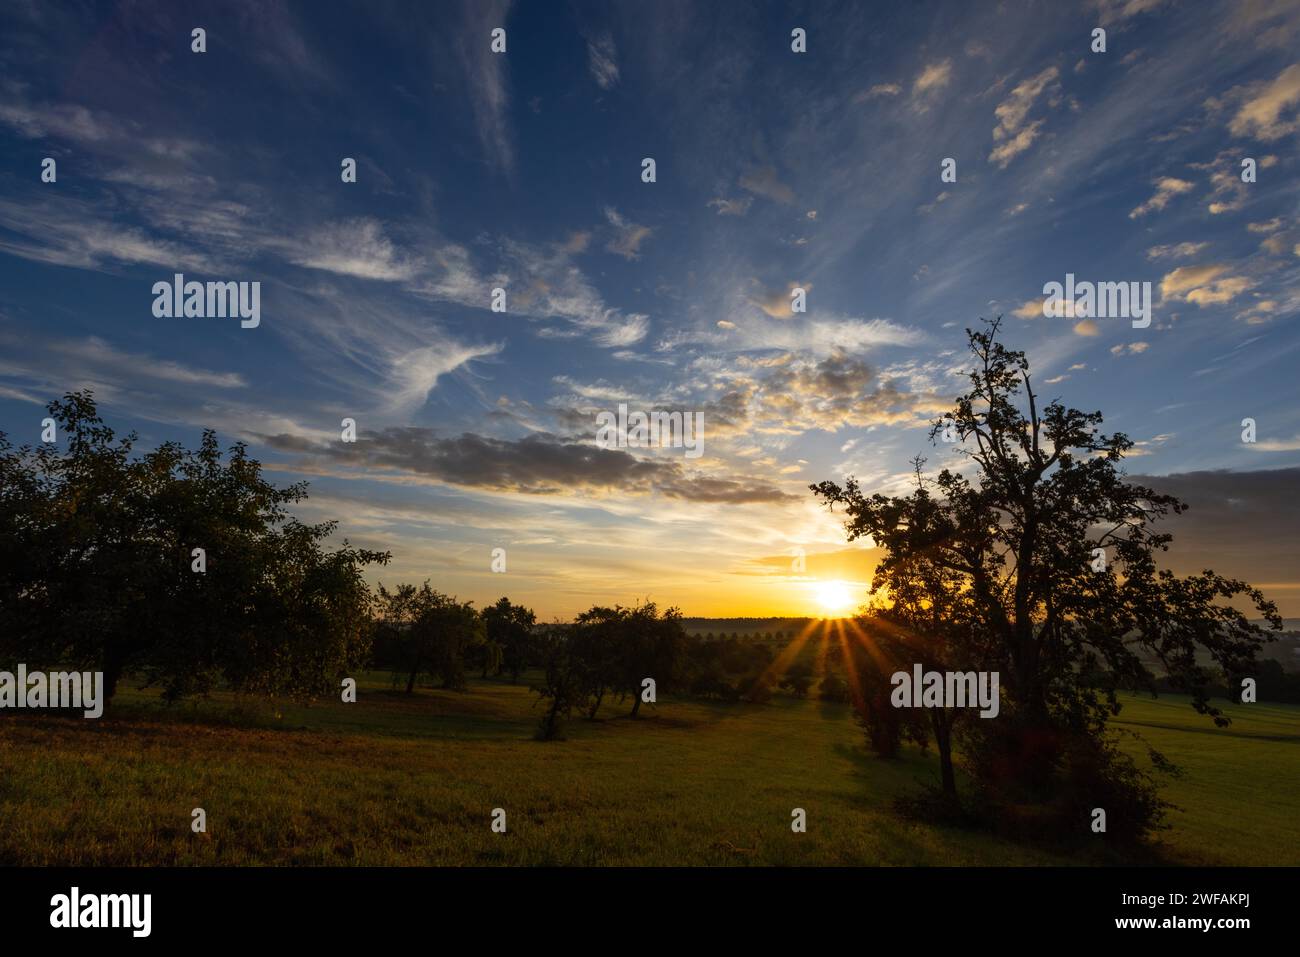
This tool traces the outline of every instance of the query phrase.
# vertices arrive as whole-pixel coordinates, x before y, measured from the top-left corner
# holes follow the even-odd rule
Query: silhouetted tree
[[[487,637],[477,648],[477,655],[481,668],[481,676],[484,680],[489,676],[489,672],[495,675],[500,673],[504,659],[504,650],[500,643]]]
[[[780,679],[779,687],[789,691],[797,698],[805,698],[813,683],[813,674],[810,666],[802,662],[797,662],[785,670]]]
[[[669,690],[675,686],[683,664],[687,638],[679,611],[673,607],[660,614],[655,602],[647,602],[633,606],[594,607],[579,615],[571,631],[572,654],[581,665],[588,718],[595,717],[607,693],[612,691],[622,699],[633,696],[631,716],[637,717],[642,700],[643,679],[654,678],[657,690]]]
[[[661,615],[655,602],[648,601],[628,609],[625,621],[625,637],[618,656],[619,665],[616,686],[619,693],[633,697],[631,717],[637,717],[642,703],[643,680],[653,678],[659,693],[675,689],[682,662],[686,636],[682,624],[682,616],[677,608],[668,608]]]
[[[943,574],[966,596],[981,670],[1001,672],[1006,698],[996,730],[983,720],[973,762],[986,784],[1043,793],[1074,746],[1074,736],[1100,742],[1108,715],[1119,711],[1114,689],[1123,681],[1155,685],[1143,655],[1162,662],[1176,686],[1191,691],[1196,711],[1227,722],[1205,695],[1211,673],[1196,660],[1198,649],[1229,674],[1249,666],[1267,635],[1230,602],[1244,597],[1278,630],[1280,621],[1275,607],[1254,587],[1209,571],[1183,578],[1156,567],[1155,553],[1166,548],[1172,536],[1152,530],[1154,522],[1186,508],[1178,499],[1126,481],[1117,466],[1134,443],[1123,434],[1101,434],[1102,414],[1077,411],[1054,401],[1043,408],[1032,388],[1026,356],[997,342],[1000,319],[967,333],[974,360],[969,392],[959,398],[948,420],[934,423],[931,439],[953,433],[976,470],[972,478],[947,468],[907,497],[865,494],[854,479],[810,486],[826,503],[845,507],[849,540],[868,535],[885,554],[873,587],[887,590],[925,566]],[[1111,781],[1135,780],[1114,752],[1096,758],[1097,773]],[[1097,663],[1104,665],[1105,686],[1096,688]],[[1105,550],[1105,567],[1097,563],[1094,549]]]
[[[538,740],[553,740],[562,736],[563,723],[570,715],[573,708],[581,705],[587,696],[583,666],[574,653],[573,627],[556,625],[546,628],[535,639],[543,670],[542,680],[531,687],[546,705],[546,711],[540,721],[537,736]]]
[[[144,454],[136,453],[134,433],[119,438],[100,416],[91,392],[77,392],[47,406],[63,442],[16,448],[0,435],[0,653],[3,657],[103,671],[106,697],[113,698],[123,675],[131,671],[162,687],[168,700],[208,692],[218,680],[237,690],[310,697],[337,689],[337,677],[361,666],[371,640],[371,597],[360,571],[366,564],[387,562],[388,554],[342,546],[330,551],[324,546],[336,524],[305,525],[290,517],[287,507],[306,498],[306,484],[278,488],[262,478],[261,465],[238,443],[223,454],[213,432],[205,430],[198,450],[169,441]]]
[[[419,590],[413,584],[401,583],[391,592],[380,582],[377,587],[376,663],[393,670],[393,686],[397,684],[399,672],[409,675],[405,693],[412,694],[421,665],[409,634],[418,613],[417,594]]]
[[[719,645],[710,639],[696,640],[687,643],[684,656],[683,680],[690,694],[698,697],[734,700],[736,695],[722,664]]]
[[[494,604],[485,608],[482,613],[488,641],[499,646],[501,650],[500,670],[508,671],[512,683],[516,683],[520,674],[528,667],[532,652],[533,631],[536,621],[534,611],[513,603],[507,597],[502,597]]]
[[[925,722],[915,710],[894,708],[891,703],[892,675],[899,670],[911,670],[910,654],[904,651],[892,630],[877,628],[870,619],[856,619],[856,627],[850,630],[855,638],[845,649],[844,662],[849,678],[849,698],[856,720],[864,729],[868,747],[881,758],[897,757],[904,740],[923,745],[926,741]]]
[[[844,676],[829,670],[823,677],[818,686],[818,695],[820,699],[840,703],[846,703],[850,701],[850,687]]]
[[[595,719],[607,692],[618,683],[621,666],[620,657],[627,653],[629,610],[617,605],[613,608],[595,606],[578,616],[570,631],[570,643],[573,655],[580,664],[587,717],[591,720]]]
[[[426,580],[418,589],[408,584],[401,584],[391,593],[381,583],[378,587],[380,608],[386,623],[385,637],[393,643],[393,667],[401,667],[407,676],[406,693],[413,693],[418,675],[426,673],[440,680],[443,689],[464,690],[466,685],[466,655],[485,641],[485,629],[482,619],[471,603],[463,603],[431,588]]]

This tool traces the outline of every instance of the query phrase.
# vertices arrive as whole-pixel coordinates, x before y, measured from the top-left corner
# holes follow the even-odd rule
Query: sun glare
[[[849,586],[844,581],[835,580],[815,583],[815,596],[818,604],[824,613],[834,616],[843,615],[854,605],[854,595]]]

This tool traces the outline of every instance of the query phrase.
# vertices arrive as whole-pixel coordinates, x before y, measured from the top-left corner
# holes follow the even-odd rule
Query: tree
[[[4,433],[0,432],[0,653],[27,658],[26,649],[41,636],[36,623],[51,612],[48,582],[55,554],[48,537],[52,516],[43,472],[30,449],[15,450]]]
[[[539,723],[537,738],[541,740],[553,740],[561,737],[563,721],[569,717],[573,708],[582,704],[587,695],[583,665],[574,653],[572,639],[574,632],[573,626],[556,625],[545,629],[537,638],[537,647],[543,667],[542,681],[531,688],[543,702],[549,701],[546,711]]]
[[[848,703],[851,699],[850,687],[847,681],[842,675],[828,670],[817,687],[820,700],[842,703]]]
[[[418,611],[416,586],[406,583],[400,584],[391,592],[380,582],[377,587],[377,606],[379,618],[376,633],[376,663],[390,668],[393,672],[393,686],[397,684],[399,671],[408,674],[406,693],[412,694],[422,664],[410,633],[414,625]]]
[[[481,667],[481,677],[485,680],[489,675],[489,671],[493,674],[499,674],[504,662],[504,651],[502,645],[497,641],[487,638],[479,646],[479,656]]]
[[[264,561],[256,592],[252,599],[250,621],[239,642],[219,642],[217,660],[227,685],[247,692],[305,698],[337,694],[339,677],[353,674],[362,669],[369,654],[374,625],[372,596],[362,574],[362,567],[373,562],[387,562],[387,555],[351,547],[346,540],[337,548],[328,552],[320,544],[337,529],[334,521],[310,526],[291,519],[273,540],[274,547]]]
[[[757,672],[743,676],[738,683],[738,688],[744,701],[756,704],[767,704],[773,696],[773,687],[776,682],[775,677],[767,668]]]
[[[572,654],[581,667],[587,716],[594,719],[607,693],[615,692],[621,700],[632,695],[631,717],[637,717],[642,701],[643,682],[647,678],[654,679],[657,690],[670,690],[676,683],[683,665],[687,640],[680,611],[674,607],[660,613],[656,603],[648,602],[631,606],[595,606],[578,616],[571,631]]]
[[[874,617],[864,626],[875,634],[875,658],[889,662],[889,671],[908,670],[918,663],[924,672],[980,671],[980,663],[997,654],[978,639],[983,633],[972,616],[971,592],[963,587],[961,578],[924,556],[892,561],[889,555],[878,567],[873,582],[875,595],[870,609]],[[957,796],[953,749],[955,727],[970,713],[954,707],[927,708],[924,717],[911,710],[901,719],[891,706],[888,720],[901,723],[902,735],[924,743],[926,727],[933,735],[940,761],[941,795],[946,801],[955,802]],[[922,511],[933,506],[923,483],[919,459],[916,463],[918,506]]]
[[[973,477],[945,468],[909,496],[866,495],[851,476],[842,486],[826,481],[810,487],[827,505],[844,507],[849,541],[868,535],[885,554],[872,588],[889,592],[914,580],[917,594],[908,625],[916,628],[925,602],[959,603],[968,621],[969,653],[982,669],[1002,673],[1004,726],[995,734],[984,727],[984,748],[977,749],[981,771],[1033,789],[1046,787],[1077,736],[1099,743],[1108,716],[1120,710],[1115,691],[1122,682],[1154,687],[1155,678],[1142,659],[1147,654],[1163,664],[1175,686],[1191,692],[1195,709],[1223,725],[1227,721],[1206,696],[1212,674],[1196,660],[1200,649],[1224,672],[1236,673],[1251,665],[1267,635],[1230,602],[1244,598],[1279,630],[1278,611],[1255,587],[1208,571],[1183,578],[1156,567],[1155,554],[1167,548],[1172,536],[1152,529],[1159,520],[1187,509],[1181,500],[1126,481],[1118,466],[1134,443],[1122,434],[1101,434],[1102,413],[1077,411],[1054,401],[1043,408],[1032,387],[1027,359],[999,343],[1000,319],[967,334],[974,361],[969,390],[931,430],[932,440],[949,430],[975,468]],[[958,648],[954,634],[930,632],[945,655]],[[1114,764],[1107,773],[1117,780],[1125,770]]]
[[[804,662],[796,662],[787,669],[781,676],[778,686],[793,693],[797,698],[805,698],[813,683],[813,674],[811,666]]]
[[[569,648],[580,668],[584,701],[588,719],[594,720],[607,692],[618,684],[624,667],[624,659],[630,652],[629,610],[620,606],[612,607],[595,606],[578,616],[569,633]]]
[[[676,607],[667,609],[661,615],[655,602],[648,601],[627,610],[625,620],[625,635],[617,660],[618,664],[615,686],[621,695],[631,695],[633,703],[630,715],[634,718],[638,716],[642,700],[643,681],[647,678],[654,678],[657,691],[669,691],[675,687],[682,662],[686,638],[680,611]]]
[[[170,441],[143,455],[135,453],[135,434],[118,438],[100,417],[91,392],[77,392],[47,406],[67,448],[52,443],[16,449],[0,434],[0,656],[103,671],[106,698],[111,700],[123,675],[134,671],[162,688],[168,700],[209,691],[218,680],[237,690],[311,697],[333,688],[339,675],[359,665],[370,643],[370,594],[360,574],[366,564],[387,562],[388,554],[342,546],[329,552],[322,543],[336,531],[333,522],[309,527],[291,518],[287,508],[306,498],[306,484],[278,488],[262,478],[260,464],[238,443],[223,454],[213,432],[205,430],[198,450]]]
[[[485,639],[485,629],[480,615],[470,602],[460,603],[454,598],[448,602],[437,606],[432,616],[432,626],[435,637],[433,644],[434,673],[441,678],[443,689],[464,690],[467,686],[465,663],[469,650],[482,644]]]
[[[409,585],[400,585],[392,593],[379,584],[380,606],[386,616],[386,636],[396,644],[393,666],[400,665],[407,676],[406,693],[413,694],[418,674],[425,673],[440,679],[443,689],[464,690],[467,686],[465,663],[468,650],[482,645],[486,638],[483,620],[470,603],[460,603],[454,598],[432,589],[427,579],[419,589]]]
[[[532,651],[532,635],[536,620],[534,611],[519,605],[512,604],[508,598],[503,597],[494,604],[484,609],[482,615],[486,630],[487,640],[499,646],[501,650],[501,660],[498,672],[504,670],[510,673],[512,683],[517,683],[518,677],[528,666]]]
[[[844,666],[848,676],[848,697],[856,720],[864,730],[868,747],[881,758],[896,758],[905,740],[924,745],[926,741],[924,720],[914,710],[894,708],[891,703],[892,675],[900,669],[910,670],[910,652],[906,651],[892,629],[876,627],[876,621],[864,618],[854,619],[849,632],[859,639],[846,644],[843,650]]]
[[[708,636],[702,639],[696,636],[687,640],[684,652],[681,678],[690,694],[698,697],[734,700],[738,697],[734,686],[729,680],[722,659],[721,643]]]

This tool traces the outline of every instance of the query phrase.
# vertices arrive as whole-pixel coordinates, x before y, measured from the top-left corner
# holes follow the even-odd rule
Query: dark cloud
[[[1212,470],[1159,476],[1132,475],[1130,480],[1176,496],[1190,506],[1182,516],[1169,516],[1159,527],[1175,536],[1166,560],[1175,571],[1188,573],[1210,568],[1219,573],[1243,579],[1255,585],[1300,583],[1300,509],[1295,508],[1300,486],[1300,467],[1273,470],[1245,471]],[[1265,594],[1280,600],[1283,595],[1265,587]]]
[[[264,443],[277,450],[302,454],[319,466],[331,463],[352,467],[403,472],[459,486],[534,494],[552,494],[569,490],[616,491],[628,494],[659,494],[690,501],[739,504],[779,502],[794,497],[766,482],[743,478],[720,478],[694,472],[681,462],[643,459],[623,450],[598,448],[591,442],[577,442],[541,432],[511,441],[466,432],[457,437],[438,437],[430,428],[391,428],[372,436],[362,436],[354,443],[311,443],[292,435],[261,436]]]

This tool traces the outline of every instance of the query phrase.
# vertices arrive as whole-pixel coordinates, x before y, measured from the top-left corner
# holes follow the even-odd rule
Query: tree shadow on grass
[[[924,813],[908,812],[899,803],[914,808],[926,806],[926,797],[938,795],[939,775],[936,754],[905,746],[897,759],[873,756],[864,746],[837,744],[833,748],[836,755],[849,761],[854,767],[853,780],[867,781],[867,789],[880,798],[876,807],[903,822],[908,821],[945,833],[979,836],[1009,846],[1027,849],[1060,858],[1059,863],[1085,865],[1153,865],[1178,863],[1169,856],[1169,849],[1156,840],[1148,844],[1116,848],[1099,841],[1092,844],[1085,844],[1027,840],[983,825],[974,819],[960,820]],[[968,798],[971,793],[971,781],[961,774],[958,784],[958,793]]]
[[[1211,725],[1200,726],[1169,724],[1156,721],[1121,719],[1114,721],[1117,726],[1143,727],[1181,733],[1207,734],[1222,737],[1228,737],[1250,741],[1271,742],[1300,745],[1300,733],[1287,735],[1251,733],[1248,729],[1234,730],[1232,726],[1222,728]]]
[[[852,710],[849,703],[817,698],[817,704],[819,713],[822,718],[829,720],[842,720],[852,717]]]
[[[937,763],[932,770],[925,754],[907,748],[898,758],[883,758],[870,753],[864,745],[838,743],[831,748],[837,756],[849,762],[854,768],[853,779],[867,781],[872,790],[890,800],[904,794],[910,789],[939,782]]]

